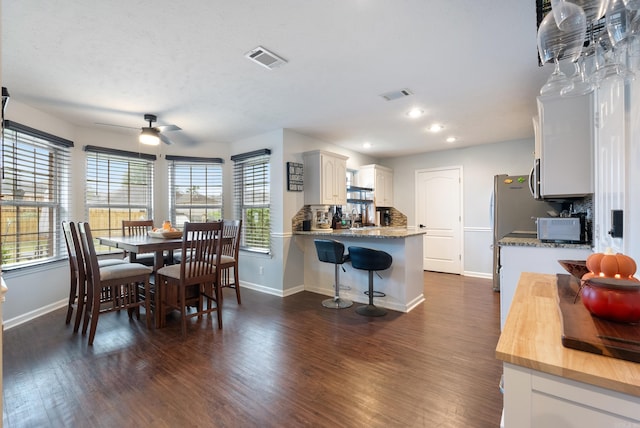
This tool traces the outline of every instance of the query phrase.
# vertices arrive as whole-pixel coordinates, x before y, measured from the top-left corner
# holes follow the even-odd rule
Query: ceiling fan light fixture
[[[160,138],[157,131],[150,127],[144,127],[139,137],[139,142],[143,144],[150,145],[159,145],[160,141]]]

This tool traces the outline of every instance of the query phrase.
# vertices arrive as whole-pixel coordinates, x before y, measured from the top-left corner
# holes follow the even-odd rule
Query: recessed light
[[[417,118],[423,115],[424,113],[425,112],[421,109],[417,108],[413,108],[406,114],[411,118]]]
[[[451,136],[446,139],[446,142],[451,143],[455,142],[457,139],[455,137]]]
[[[364,142],[362,146],[364,147],[362,148],[368,149],[372,147],[372,144],[369,142]]]
[[[445,128],[442,125],[438,124],[434,124],[428,129],[432,132],[438,132],[440,131]]]

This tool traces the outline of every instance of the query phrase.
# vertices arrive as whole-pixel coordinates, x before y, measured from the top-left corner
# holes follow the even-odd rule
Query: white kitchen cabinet
[[[567,273],[557,260],[584,260],[593,252],[587,245],[568,247],[527,246],[511,245],[500,245],[500,303],[501,329],[503,329],[515,292],[521,273],[526,272],[544,273],[548,274]]]
[[[540,129],[540,177],[540,195],[546,198],[553,197],[582,196],[594,193],[593,179],[596,113],[595,108],[595,91],[587,95],[558,97],[544,96],[537,97]]]
[[[362,166],[359,168],[357,177],[359,186],[373,188],[374,190],[374,202],[377,207],[393,207],[393,170],[387,167],[372,164]]]
[[[504,421],[506,427],[532,428],[539,427],[564,427],[571,428],[594,427],[632,427],[640,424],[640,408],[637,397],[609,390],[588,384],[567,379],[504,362]]]
[[[304,163],[304,195],[305,205],[346,205],[347,198],[346,185],[346,162],[348,157],[341,155],[324,151],[318,150],[303,153]]]

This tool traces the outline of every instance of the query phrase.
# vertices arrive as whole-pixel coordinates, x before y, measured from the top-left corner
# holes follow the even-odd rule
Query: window
[[[86,186],[85,197],[86,217],[91,225],[92,233],[96,236],[122,236],[122,220],[140,220],[153,218],[153,179],[155,155],[151,155],[91,146],[84,146],[87,153]]]
[[[240,215],[243,221],[243,227],[241,245],[241,249],[266,253],[270,252],[270,149],[256,151],[232,156],[231,159],[234,163],[234,198],[235,212]]]
[[[4,270],[16,267],[59,259],[67,255],[60,224],[62,220],[67,220],[69,204],[70,147],[74,147],[72,142],[11,121],[5,121],[2,136],[2,157],[1,162],[3,175],[0,186],[0,193],[4,197],[0,200],[1,238],[1,263]]]
[[[166,155],[166,159],[169,163],[169,194],[171,221],[175,227],[182,228],[185,222],[203,222],[223,219],[223,175],[222,166],[223,160],[219,158],[196,158]]]

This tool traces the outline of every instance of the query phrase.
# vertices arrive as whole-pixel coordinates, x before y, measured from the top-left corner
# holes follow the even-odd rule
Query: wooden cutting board
[[[604,320],[591,315],[579,298],[574,302],[579,286],[578,280],[567,274],[557,274],[557,281],[560,313],[561,312],[563,332],[562,343],[565,347],[640,363],[640,324],[625,324]]]

